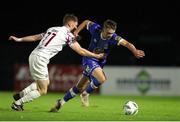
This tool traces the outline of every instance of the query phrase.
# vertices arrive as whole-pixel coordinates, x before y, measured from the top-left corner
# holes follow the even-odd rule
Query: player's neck
[[[101,31],[100,36],[102,40],[106,40],[103,36],[103,35]]]

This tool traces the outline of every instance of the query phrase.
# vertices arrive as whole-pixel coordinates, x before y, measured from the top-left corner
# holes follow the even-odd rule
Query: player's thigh
[[[48,69],[47,65],[49,62],[50,61],[40,56],[34,55],[30,55],[29,58],[29,65],[30,73],[32,77],[35,81],[40,80],[44,81],[45,80],[49,80]]]
[[[89,83],[89,78],[86,76],[82,75],[82,76],[78,82],[76,86],[77,86],[77,88],[81,91],[83,91]]]
[[[106,77],[104,72],[102,68],[100,67],[98,67],[94,69],[92,73],[92,74],[99,82],[104,83],[106,81]]]

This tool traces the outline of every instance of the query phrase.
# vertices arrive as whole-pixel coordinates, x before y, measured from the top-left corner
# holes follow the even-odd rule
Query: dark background
[[[0,90],[12,90],[12,85],[14,69],[14,63],[28,63],[28,57],[32,50],[37,46],[38,42],[27,43],[19,43],[11,41],[8,41],[8,36],[13,35],[20,37],[28,35],[40,33],[46,31],[47,28],[54,26],[61,26],[63,16],[67,13],[72,13],[79,17],[79,23],[86,19],[102,24],[107,19],[112,19],[118,23],[118,28],[116,32],[124,38],[135,45],[139,49],[144,50],[146,54],[145,58],[139,60],[135,59],[129,50],[123,47],[115,47],[109,55],[107,65],[132,66],[141,66],[176,67],[180,65],[179,44],[178,31],[179,33],[179,26],[178,16],[180,15],[178,12],[179,7],[177,1],[134,1],[104,0],[79,0],[39,1],[31,1],[26,0],[22,1],[4,1],[0,6],[0,51]],[[61,52],[51,60],[51,64],[66,64],[81,65],[81,56],[72,51],[69,47],[65,47],[62,52]],[[83,37],[80,43],[83,47],[87,48],[89,43],[90,34],[85,30],[79,34]]]

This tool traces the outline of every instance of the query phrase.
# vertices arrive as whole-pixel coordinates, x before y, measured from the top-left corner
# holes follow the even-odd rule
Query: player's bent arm
[[[143,50],[136,49],[136,48],[133,44],[129,42],[124,39],[120,39],[122,40],[118,42],[120,43],[117,44],[122,45],[126,47],[133,53],[136,58],[141,58],[145,56],[145,54]]]
[[[13,40],[17,42],[29,42],[38,41],[42,39],[44,34],[45,33],[41,33],[41,34],[32,35],[19,38],[14,36],[10,36],[9,39],[9,40]]]
[[[104,57],[104,54],[96,54],[89,51],[81,47],[78,42],[74,41],[76,42],[73,42],[70,46],[72,49],[80,55],[83,56],[91,57],[100,59]]]
[[[119,43],[119,45],[123,45],[123,46],[128,48],[133,54],[136,52],[136,47],[131,43],[124,39],[122,39]]]
[[[92,21],[88,20],[84,20],[78,27],[74,32],[74,35],[77,36],[79,32],[85,28],[86,26],[88,29],[88,25],[91,23],[94,23]]]

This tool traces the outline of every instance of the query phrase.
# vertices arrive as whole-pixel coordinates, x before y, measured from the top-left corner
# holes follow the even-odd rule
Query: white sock
[[[37,98],[41,96],[41,95],[38,90],[33,90],[35,91],[32,91],[28,93],[23,97],[20,99],[14,102],[16,103],[14,104],[21,105],[25,103],[30,102]]]
[[[83,91],[82,95],[85,96],[90,94],[85,91],[87,90]]]
[[[60,100],[62,106],[66,103],[63,98],[62,100],[61,98],[61,102]]]
[[[31,84],[30,85],[20,92],[20,97],[22,97],[29,93],[30,92],[34,90],[37,90],[37,83],[35,82]]]

